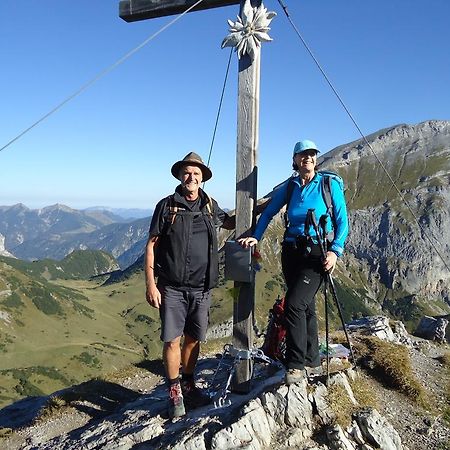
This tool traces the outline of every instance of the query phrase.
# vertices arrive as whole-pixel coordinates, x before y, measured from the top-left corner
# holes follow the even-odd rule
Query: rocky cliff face
[[[11,257],[14,256],[10,254],[5,248],[5,238],[1,233],[0,236],[0,256],[4,256]]]
[[[370,147],[362,139],[337,148],[325,155],[321,167],[339,172],[344,178],[350,214],[351,228],[347,250],[369,268],[368,281],[375,286],[371,280],[374,274],[387,289],[403,293],[401,297],[416,296],[429,300],[442,299],[450,304],[450,274],[448,267],[450,250],[450,121],[427,121],[414,126],[402,125],[379,131],[367,137]],[[381,165],[382,163],[401,193],[396,190]]]

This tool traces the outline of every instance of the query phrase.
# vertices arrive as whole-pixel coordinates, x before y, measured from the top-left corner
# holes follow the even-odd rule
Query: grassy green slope
[[[92,281],[61,280],[50,282],[41,277],[21,271],[1,261],[0,269],[0,405],[4,405],[25,396],[47,394],[59,389],[142,360],[146,355],[159,353],[159,341],[158,337],[159,319],[156,311],[149,307],[145,301],[143,279],[137,279],[132,285],[120,283],[111,287],[103,287]]]

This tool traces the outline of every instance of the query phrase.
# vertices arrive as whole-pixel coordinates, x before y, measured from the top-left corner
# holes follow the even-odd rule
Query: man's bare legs
[[[167,376],[169,380],[173,380],[179,377],[179,373],[180,363],[182,366],[182,372],[188,374],[193,374],[198,358],[200,349],[200,345],[199,341],[194,339],[190,335],[185,335],[182,347],[180,349],[180,343],[181,337],[178,337],[171,341],[164,343],[163,352],[163,360]]]

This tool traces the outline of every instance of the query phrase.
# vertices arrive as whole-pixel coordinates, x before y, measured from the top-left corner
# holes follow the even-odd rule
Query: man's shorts
[[[182,335],[188,335],[194,339],[200,341],[205,340],[209,316],[209,310],[211,302],[211,290],[205,292],[201,289],[176,288],[161,284],[159,284],[158,288],[161,294],[162,302],[159,310],[162,325],[161,330],[161,340],[165,342],[169,342]]]

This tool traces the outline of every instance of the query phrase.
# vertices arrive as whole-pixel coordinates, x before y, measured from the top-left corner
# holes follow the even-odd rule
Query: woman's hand
[[[325,271],[330,273],[331,274],[333,272],[337,262],[337,255],[333,252],[332,251],[328,251],[326,257],[323,262],[323,266]]]
[[[258,240],[256,238],[252,237],[248,237],[244,238],[241,238],[236,241],[242,246],[242,247],[246,249],[258,244]]]

